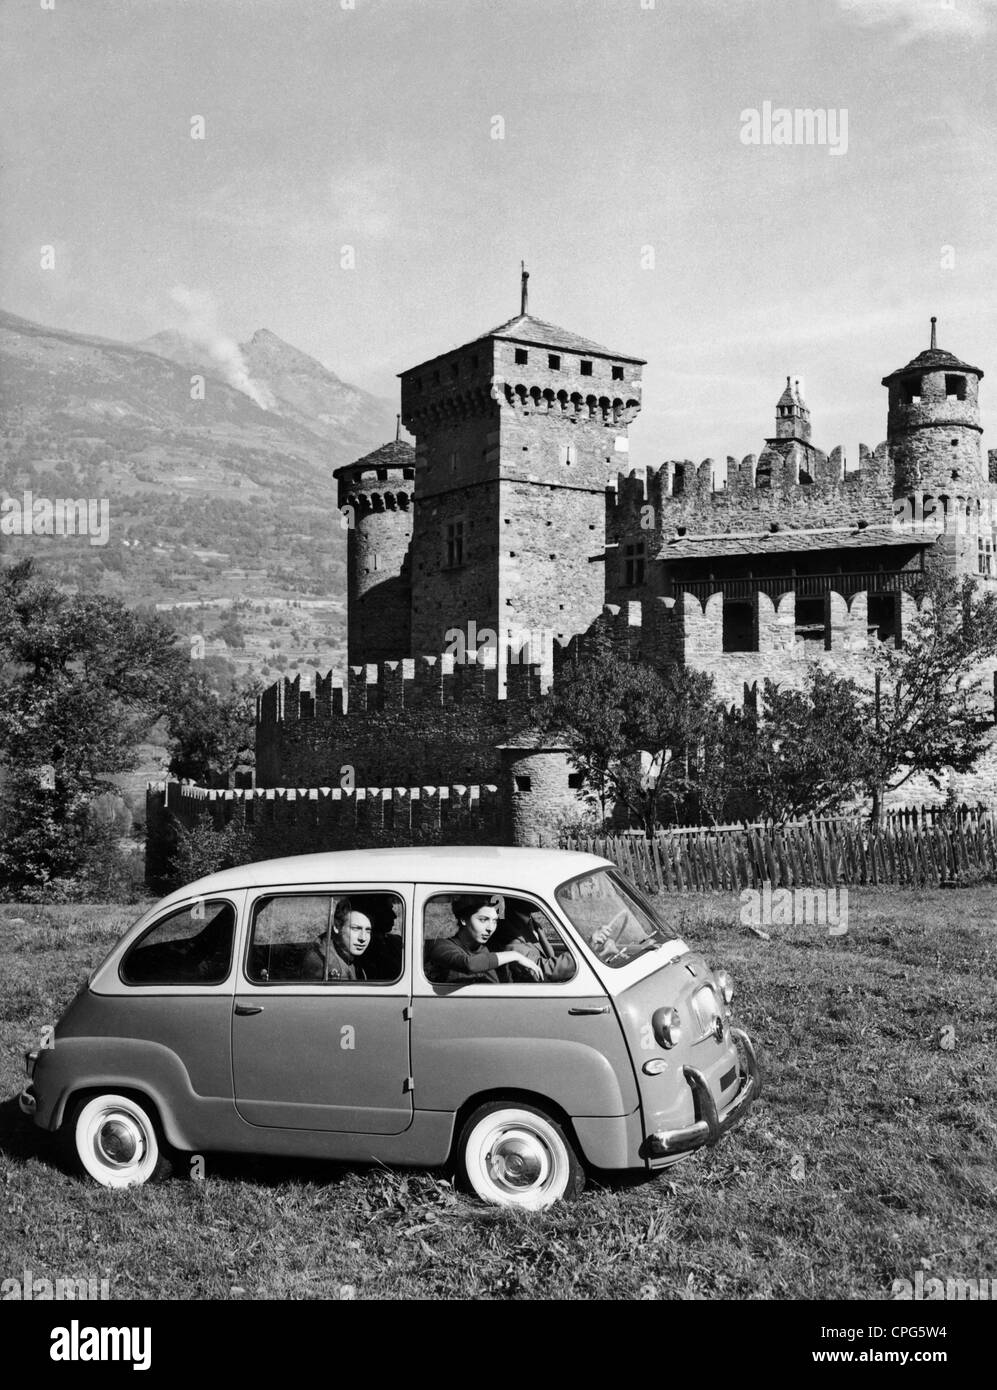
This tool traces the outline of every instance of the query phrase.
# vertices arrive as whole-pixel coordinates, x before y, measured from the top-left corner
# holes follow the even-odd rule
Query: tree
[[[254,761],[255,702],[263,684],[257,680],[238,685],[233,682],[222,683],[203,663],[191,663],[176,686],[168,718],[171,775],[181,779],[191,779],[206,787],[229,786],[236,767]]]
[[[539,723],[546,736],[563,738],[568,745],[570,761],[605,814],[607,801],[618,800],[638,819],[650,837],[659,825],[666,807],[673,817],[702,781],[702,751],[705,743],[714,737],[723,710],[714,698],[712,678],[688,668],[671,666],[660,672],[646,663],[623,660],[614,652],[606,631],[597,628],[587,652],[575,667],[564,673],[545,704]]]
[[[862,745],[866,730],[861,705],[862,693],[855,684],[818,666],[810,668],[804,689],[785,688],[766,678],[758,708],[734,711],[726,720],[714,754],[713,775],[720,780],[720,791],[725,819],[760,817],[781,822],[807,815],[826,815],[837,811],[852,795],[861,777]]]
[[[882,823],[886,795],[922,771],[936,788],[940,787],[944,771],[968,772],[985,748],[992,721],[987,712],[983,670],[997,655],[997,593],[984,591],[971,576],[956,582],[937,559],[928,564],[921,608],[904,633],[902,647],[878,649],[874,659],[875,681],[873,692],[863,692],[859,704],[865,732],[861,749],[861,782],[870,798],[873,823]]]
[[[36,886],[53,878],[70,878],[79,873],[93,847],[93,826],[87,811],[96,796],[112,787],[111,776],[134,766],[137,746],[169,704],[169,693],[187,659],[167,625],[157,617],[130,612],[120,601],[93,593],[68,595],[52,583],[35,578],[30,560],[0,570],[0,764],[4,773],[0,822],[0,877],[9,886]]]

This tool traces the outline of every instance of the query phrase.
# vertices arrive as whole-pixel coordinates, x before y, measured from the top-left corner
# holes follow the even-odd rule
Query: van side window
[[[576,974],[576,963],[561,934],[546,914],[531,901],[482,888],[473,893],[447,893],[435,895],[426,902],[424,917],[424,973],[429,981],[449,984],[555,982],[568,981]]]
[[[235,921],[235,910],[229,902],[201,901],[176,910],[157,922],[129,949],[120,966],[119,976],[126,985],[215,985],[225,980],[230,968]]]
[[[247,979],[258,984],[304,983],[395,982],[401,977],[403,956],[404,906],[401,897],[388,892],[269,894],[255,902],[246,967]]]

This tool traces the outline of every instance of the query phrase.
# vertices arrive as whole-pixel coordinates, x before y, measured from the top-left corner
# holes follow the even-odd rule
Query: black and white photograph
[[[787,1373],[830,1363],[974,1367],[997,1266],[997,0],[0,0],[0,1303],[33,1368],[63,1362],[175,1374],[199,1303],[251,1372],[257,1305],[337,1339],[355,1324],[332,1303],[697,1304],[657,1333],[666,1370],[736,1364],[746,1340]]]

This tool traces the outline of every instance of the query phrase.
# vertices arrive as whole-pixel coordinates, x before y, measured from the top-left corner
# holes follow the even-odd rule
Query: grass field
[[[762,941],[739,924],[736,899],[728,894],[663,900],[689,941],[735,976],[737,1014],[757,1041],[766,1075],[766,1093],[740,1130],[655,1180],[613,1182],[536,1218],[488,1210],[454,1191],[440,1175],[268,1160],[210,1159],[207,1177],[115,1192],[85,1184],[57,1167],[49,1143],[17,1112],[22,1053],[56,1017],[79,982],[139,909],[0,906],[0,1278],[108,1278],[112,1298],[767,1298],[889,1298],[894,1279],[997,1276],[997,1008],[997,892],[983,887],[950,891],[852,890],[849,934],[834,939],[814,927],[769,928],[773,939]]]

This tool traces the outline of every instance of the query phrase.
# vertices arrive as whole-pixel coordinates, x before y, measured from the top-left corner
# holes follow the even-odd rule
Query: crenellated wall
[[[699,463],[670,461],[641,473],[619,474],[607,491],[606,528],[609,539],[646,538],[649,556],[658,556],[678,527],[696,535],[715,535],[766,530],[774,520],[782,530],[820,528],[868,522],[889,523],[893,513],[893,470],[885,441],[873,451],[861,444],[859,468],[844,472],[844,448],[838,447],[829,455],[794,444],[780,450],[766,449],[759,456],[747,455],[740,462],[727,458],[726,486],[717,488],[717,466],[711,458]]]
[[[327,786],[298,789],[246,789],[215,791],[170,780],[150,785],[147,792],[147,875],[151,882],[166,881],[174,840],[174,819],[189,830],[205,817],[216,830],[234,824],[251,832],[255,859],[339,849],[431,843],[470,844],[500,844],[505,841],[504,802],[496,785],[360,787],[350,790]]]

